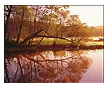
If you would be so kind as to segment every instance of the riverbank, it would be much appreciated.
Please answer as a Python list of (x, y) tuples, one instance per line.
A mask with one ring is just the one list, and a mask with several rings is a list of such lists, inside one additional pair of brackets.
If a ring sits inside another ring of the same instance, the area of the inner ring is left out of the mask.
[(18, 46), (10, 47), (5, 47), (4, 51), (5, 49), (5, 53), (20, 53), (29, 52), (42, 51), (48, 51), (53, 50), (57, 51), (64, 50), (69, 50), (67, 51), (72, 50), (93, 50), (100, 49), (104, 49), (104, 46), (102, 45), (82, 45), (78, 46), (74, 45), (75, 46), (71, 45), (39, 45), (41, 46), (33, 45), (26, 45), (22, 46)]

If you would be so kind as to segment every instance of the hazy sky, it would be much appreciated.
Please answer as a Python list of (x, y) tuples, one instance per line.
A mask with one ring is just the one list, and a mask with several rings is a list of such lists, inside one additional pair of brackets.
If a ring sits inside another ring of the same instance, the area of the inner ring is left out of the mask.
[(103, 25), (103, 6), (70, 6), (69, 9), (71, 13), (72, 14), (76, 14), (77, 15), (78, 14), (80, 19), (83, 23), (87, 23), (88, 26), (98, 26)]

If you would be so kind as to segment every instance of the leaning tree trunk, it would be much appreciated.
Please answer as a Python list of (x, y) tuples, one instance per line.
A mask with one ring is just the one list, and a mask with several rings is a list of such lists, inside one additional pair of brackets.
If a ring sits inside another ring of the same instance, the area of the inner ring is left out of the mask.
[(22, 44), (31, 39), (35, 37), (41, 32), (45, 29), (42, 29), (38, 31), (37, 32), (26, 37), (20, 44)]
[(20, 44), (22, 44), (33, 38), (40, 37), (52, 38), (61, 39), (71, 42), (74, 42), (72, 41), (67, 39), (62, 37), (63, 38), (59, 37), (49, 36), (41, 35), (34, 34), (30, 35), (23, 40)]

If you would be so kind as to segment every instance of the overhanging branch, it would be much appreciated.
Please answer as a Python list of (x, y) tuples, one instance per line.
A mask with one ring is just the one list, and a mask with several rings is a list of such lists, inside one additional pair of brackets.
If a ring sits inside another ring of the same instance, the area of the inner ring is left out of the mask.
[(37, 34), (38, 34), (44, 30), (45, 29), (43, 29), (39, 30), (39, 31), (35, 33), (30, 35), (23, 40), (20, 44), (22, 44), (26, 42), (26, 41), (31, 39), (37, 36)]

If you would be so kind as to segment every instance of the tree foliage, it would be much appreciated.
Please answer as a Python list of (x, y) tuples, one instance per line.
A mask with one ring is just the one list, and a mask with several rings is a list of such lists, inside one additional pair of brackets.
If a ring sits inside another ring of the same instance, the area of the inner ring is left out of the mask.
[[(19, 41), (23, 40), (24, 43), (27, 39), (27, 38), (32, 36), (32, 35), (36, 36), (38, 35), (48, 37), (67, 38), (69, 38), (68, 37), (77, 39), (77, 37), (82, 37), (87, 36), (87, 26), (81, 22), (78, 15), (70, 15), (70, 11), (68, 10), (69, 6), (59, 6), (53, 5), (33, 6), (29, 5), (31, 6), (26, 5), (22, 6), (16, 5), (9, 6), (5, 5), (4, 7), (5, 9), (4, 14), (5, 12), (5, 38), (11, 37), (16, 39), (16, 43), (19, 43)], [(41, 32), (38, 31), (42, 30), (41, 31)], [(31, 39), (35, 37), (30, 38)], [(7, 30), (8, 27), (8, 32)], [(7, 37), (6, 35), (7, 33)]]

